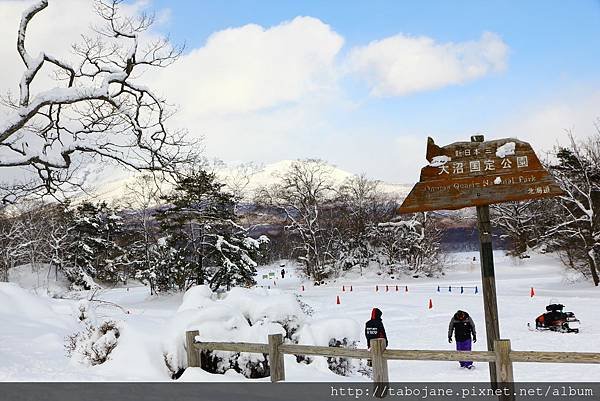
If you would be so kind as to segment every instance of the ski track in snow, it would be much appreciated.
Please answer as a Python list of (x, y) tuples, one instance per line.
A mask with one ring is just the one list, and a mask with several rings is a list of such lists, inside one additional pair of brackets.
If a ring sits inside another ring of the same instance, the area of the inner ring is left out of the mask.
[[(77, 301), (29, 295), (51, 308), (51, 312), (41, 318), (27, 318), (8, 307), (0, 308), (0, 381), (168, 381), (170, 376), (164, 365), (160, 344), (169, 321), (181, 304), (182, 294), (151, 297), (146, 287), (104, 289), (96, 298), (120, 304), (128, 313), (109, 305), (99, 307), (96, 312), (98, 319), (107, 318), (123, 320), (126, 324), (121, 340), (108, 362), (95, 366), (84, 366), (67, 359), (64, 347), (65, 337), (82, 328), (77, 319)], [(286, 278), (281, 280), (279, 263), (260, 268), (257, 277), (258, 284), (301, 295), (300, 299), (315, 310), (311, 320), (350, 318), (363, 328), (373, 306), (381, 309), (391, 348), (402, 349), (445, 350), (454, 348), (454, 344), (448, 344), (446, 335), (450, 318), (457, 309), (467, 310), (476, 323), (478, 336), (473, 350), (486, 350), (486, 340), (479, 268), (479, 262), (472, 262), (473, 255), (479, 259), (478, 252), (453, 254), (454, 263), (442, 278), (392, 278), (371, 271), (362, 277), (356, 272), (349, 272), (344, 279), (331, 280), (326, 286), (314, 286), (295, 272), (291, 261), (286, 264)], [(600, 325), (597, 318), (600, 292), (588, 282), (569, 283), (559, 261), (551, 255), (533, 255), (532, 259), (516, 260), (496, 252), (495, 257), (501, 337), (510, 339), (514, 350), (600, 352)], [(400, 382), (423, 381), (487, 381), (489, 376), (487, 363), (476, 363), (476, 369), (469, 371), (459, 368), (457, 362), (389, 361), (389, 380)], [(595, 381), (600, 375), (600, 365), (515, 363), (514, 368), (515, 379), (519, 381)], [(578, 335), (529, 331), (527, 327), (551, 300), (561, 302), (581, 320), (581, 331)], [(329, 372), (321, 363), (297, 364), (293, 358), (286, 356), (286, 380), (291, 381), (368, 381), (364, 376), (341, 377)], [(238, 374), (214, 375), (195, 369), (185, 373), (181, 380), (220, 381), (248, 380)], [(472, 287), (478, 285), (478, 295), (471, 287), (460, 293), (460, 285)], [(275, 279), (262, 279), (262, 274), (276, 273)], [(531, 299), (529, 292), (532, 286), (537, 294)], [(433, 309), (427, 309), (429, 298), (433, 303)], [(340, 296), (341, 304), (336, 306), (336, 296)], [(358, 347), (366, 347), (363, 337)], [(448, 292), (448, 285), (453, 285), (452, 292)]]

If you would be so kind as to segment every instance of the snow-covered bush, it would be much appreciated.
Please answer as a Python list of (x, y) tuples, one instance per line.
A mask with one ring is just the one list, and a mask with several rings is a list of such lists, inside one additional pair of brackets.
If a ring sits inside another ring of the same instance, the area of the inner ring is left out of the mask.
[[(177, 377), (187, 365), (187, 358), (185, 350), (185, 332), (189, 330), (199, 330), (199, 340), (208, 341), (255, 342), (265, 343), (269, 334), (280, 333), (290, 341), (291, 337), (302, 325), (305, 315), (295, 296), (276, 290), (268, 290), (260, 288), (234, 288), (230, 291), (222, 294), (215, 293), (207, 286), (196, 286), (189, 289), (184, 295), (182, 303), (177, 312), (168, 325), (168, 332), (162, 343), (163, 355), (165, 362), (173, 377)], [(266, 355), (251, 353), (236, 353), (219, 351), (203, 352), (202, 367), (211, 373), (223, 373), (230, 369), (252, 378), (269, 376), (269, 372)]]
[(68, 337), (65, 346), (68, 356), (81, 363), (86, 363), (92, 365), (102, 364), (108, 360), (110, 354), (117, 346), (120, 335), (120, 323), (110, 320), (102, 322), (98, 327), (87, 322), (82, 331)]
[[(168, 332), (162, 343), (164, 361), (174, 378), (178, 377), (187, 366), (185, 332), (191, 330), (199, 330), (198, 341), (266, 343), (269, 334), (283, 334), (285, 343), (294, 343), (323, 346), (336, 346), (356, 348), (361, 336), (361, 327), (355, 320), (343, 318), (310, 321), (308, 316), (311, 311), (309, 307), (301, 302), (297, 296), (274, 289), (270, 290), (262, 288), (234, 288), (230, 291), (222, 294), (215, 293), (207, 286), (195, 286), (185, 293), (181, 304), (176, 314), (168, 324)], [(240, 373), (249, 378), (265, 377), (270, 374), (267, 354), (214, 351), (202, 351), (201, 368), (212, 373), (224, 373), (230, 370)], [(299, 360), (322, 370), (329, 370), (342, 375), (350, 375), (360, 369), (360, 361), (344, 358), (303, 358)]]
[[(349, 376), (357, 370), (359, 363), (356, 363), (355, 359), (344, 357), (328, 357), (327, 360), (329, 369), (335, 373), (344, 376)], [(336, 347), (357, 349), (357, 341), (352, 341), (345, 337), (340, 340), (333, 338), (329, 341), (329, 347)]]
[[(329, 346), (356, 348), (361, 334), (361, 327), (355, 320), (344, 318), (335, 319), (317, 320), (303, 325), (293, 337), (293, 341), (304, 345)], [(341, 357), (309, 357), (299, 356), (297, 358), (298, 362), (313, 363), (324, 368), (327, 368), (337, 374), (348, 376), (357, 371), (361, 368), (362, 362), (358, 360)]]

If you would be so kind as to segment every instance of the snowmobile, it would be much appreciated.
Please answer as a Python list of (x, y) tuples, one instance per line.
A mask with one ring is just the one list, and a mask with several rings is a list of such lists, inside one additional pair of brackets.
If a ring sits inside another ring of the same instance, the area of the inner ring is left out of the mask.
[(579, 333), (580, 321), (575, 316), (573, 312), (563, 312), (564, 305), (553, 303), (545, 307), (547, 312), (537, 317), (535, 321), (537, 331), (546, 331), (548, 330), (563, 333)]

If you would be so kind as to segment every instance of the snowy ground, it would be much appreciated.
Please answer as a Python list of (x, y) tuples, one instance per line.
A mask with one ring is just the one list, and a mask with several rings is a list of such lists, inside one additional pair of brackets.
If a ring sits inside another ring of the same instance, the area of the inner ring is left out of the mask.
[[(212, 317), (217, 321), (218, 315), (236, 309), (243, 311), (243, 323), (255, 310), (270, 316), (279, 312), (270, 299), (289, 299), (296, 294), (315, 311), (299, 334), (303, 343), (322, 344), (328, 332), (361, 339), (360, 347), (364, 347), (362, 329), (373, 307), (381, 308), (391, 349), (452, 349), (446, 338), (448, 322), (457, 309), (468, 310), (477, 325), (478, 337), (474, 350), (484, 350), (486, 342), (478, 262), (471, 262), (476, 253), (453, 254), (453, 264), (442, 279), (385, 278), (373, 272), (361, 277), (359, 273), (351, 273), (342, 280), (316, 287), (300, 278), (288, 263), (286, 279), (279, 278), (279, 265), (259, 270), (258, 284), (266, 289), (256, 289), (246, 303), (243, 291), (223, 302), (210, 304)], [(139, 286), (104, 290), (97, 298), (120, 305), (123, 310), (109, 304), (99, 305), (96, 311), (97, 319), (109, 318), (124, 321), (119, 343), (105, 364), (88, 366), (67, 358), (64, 349), (65, 337), (81, 329), (77, 318), (79, 301), (72, 299), (56, 299), (23, 289), (16, 284), (0, 283), (0, 381), (170, 381), (163, 355), (166, 340), (182, 331), (173, 316), (182, 316), (190, 302), (206, 302), (201, 298), (189, 298), (182, 306), (183, 294), (151, 298), (147, 289)], [(600, 323), (598, 316), (600, 292), (588, 282), (573, 283), (568, 280), (558, 260), (548, 255), (535, 255), (530, 259), (516, 261), (497, 252), (495, 256), (501, 337), (510, 339), (515, 350), (600, 352)], [(488, 377), (487, 363), (476, 363), (476, 370), (466, 371), (453, 362), (389, 361), (390, 381), (486, 381)], [(600, 365), (526, 364), (515, 364), (515, 379), (521, 381), (596, 381), (600, 374)], [(583, 323), (578, 335), (528, 331), (526, 324), (540, 314), (551, 300), (565, 304)], [(320, 359), (309, 365), (296, 363), (292, 356), (286, 356), (286, 379), (292, 381), (369, 380), (363, 376), (342, 377), (331, 373)], [(242, 375), (229, 371), (226, 375), (212, 375), (194, 368), (179, 380), (226, 381), (244, 380)], [(204, 339), (220, 340), (223, 336), (217, 326), (201, 321), (195, 323)], [(241, 332), (246, 336), (261, 337), (281, 329), (278, 325), (254, 326)], [(11, 279), (28, 288), (39, 286), (39, 276), (34, 281), (24, 272), (12, 275)], [(475, 294), (473, 288), (465, 288), (463, 295), (455, 287), (479, 287), (479, 293)], [(270, 272), (277, 273), (276, 280), (261, 278)], [(532, 299), (529, 294), (531, 286), (537, 294)], [(249, 338), (245, 340), (260, 342), (259, 338)], [(340, 296), (341, 304), (336, 305), (336, 296)], [(434, 308), (427, 309), (430, 298)], [(212, 333), (210, 327), (217, 327)]]

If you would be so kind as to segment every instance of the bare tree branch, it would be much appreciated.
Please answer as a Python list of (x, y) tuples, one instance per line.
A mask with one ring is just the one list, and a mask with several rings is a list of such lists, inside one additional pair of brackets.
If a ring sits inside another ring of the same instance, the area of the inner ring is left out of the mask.
[[(2, 201), (9, 202), (26, 195), (57, 195), (70, 185), (77, 184), (75, 169), (85, 162), (110, 162), (135, 170), (177, 176), (181, 170), (179, 166), (196, 160), (198, 156), (197, 142), (186, 141), (186, 131), (170, 131), (166, 122), (173, 114), (172, 108), (159, 96), (135, 80), (147, 69), (167, 67), (181, 55), (182, 48), (174, 47), (164, 38), (151, 41), (140, 48), (140, 35), (149, 29), (155, 19), (143, 13), (137, 17), (122, 16), (119, 11), (120, 0), (97, 0), (95, 10), (104, 22), (103, 26), (96, 29), (98, 36), (94, 38), (84, 36), (82, 43), (73, 46), (74, 53), (80, 59), (75, 63), (69, 63), (43, 51), (35, 57), (30, 55), (26, 48), (27, 28), (36, 15), (48, 6), (48, 0), (40, 0), (23, 13), (18, 33), (17, 50), (25, 67), (19, 86), (19, 99), (4, 96), (3, 103), (10, 113), (0, 123), (0, 167), (21, 167), (31, 174), (28, 182), (0, 185)], [(31, 88), (39, 72), (45, 65), (54, 68), (58, 86), (32, 94)]]

